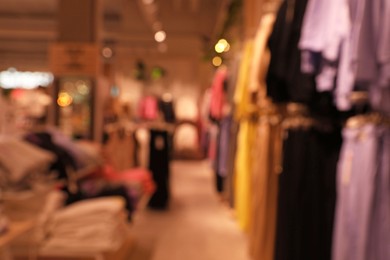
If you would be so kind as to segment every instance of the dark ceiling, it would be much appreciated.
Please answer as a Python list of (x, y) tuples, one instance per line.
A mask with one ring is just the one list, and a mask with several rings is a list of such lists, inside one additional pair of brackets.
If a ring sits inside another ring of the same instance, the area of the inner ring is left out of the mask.
[[(102, 45), (112, 46), (119, 53), (118, 57), (126, 58), (133, 55), (153, 56), (160, 55), (172, 56), (179, 55), (201, 55), (202, 51), (210, 45), (221, 28), (227, 5), (230, 0), (156, 0), (152, 1), (142, 0), (97, 0), (101, 5), (101, 25), (99, 31)], [(16, 66), (28, 68), (47, 69), (47, 56), (49, 44), (57, 39), (57, 24), (58, 0), (0, 0), (0, 70), (12, 66)], [(167, 36), (165, 49), (155, 42), (154, 37), (155, 30), (163, 29)]]

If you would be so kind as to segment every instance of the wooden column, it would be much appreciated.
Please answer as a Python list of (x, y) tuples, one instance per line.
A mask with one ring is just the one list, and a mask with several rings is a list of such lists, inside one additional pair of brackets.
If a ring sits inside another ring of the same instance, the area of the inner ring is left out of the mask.
[[(102, 119), (101, 110), (100, 89), (102, 86), (98, 82), (102, 76), (101, 41), (100, 34), (103, 17), (101, 9), (101, 0), (60, 0), (58, 10), (58, 25), (57, 32), (58, 34), (57, 41), (50, 46), (49, 57), (50, 66), (51, 70), (56, 77), (57, 87), (54, 98), (56, 99), (61, 86), (61, 80), (69, 77), (84, 79), (91, 83), (90, 96), (90, 105), (91, 111), (89, 120), (90, 124), (90, 132), (88, 135), (91, 139), (99, 140), (101, 135), (101, 121)], [(57, 106), (56, 121), (59, 122), (60, 114), (60, 107)]]

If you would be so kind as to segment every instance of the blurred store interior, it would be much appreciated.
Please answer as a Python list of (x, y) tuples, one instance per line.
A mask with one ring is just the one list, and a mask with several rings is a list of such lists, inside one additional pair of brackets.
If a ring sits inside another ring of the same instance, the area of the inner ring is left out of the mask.
[(0, 0), (0, 260), (18, 259), (51, 260), (296, 260), (390, 260), (390, 246), (390, 1), (384, 0), (36, 0)]

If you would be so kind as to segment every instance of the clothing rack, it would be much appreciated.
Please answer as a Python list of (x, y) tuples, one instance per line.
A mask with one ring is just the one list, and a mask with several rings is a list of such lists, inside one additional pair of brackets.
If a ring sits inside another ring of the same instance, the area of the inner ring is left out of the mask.
[(361, 115), (357, 115), (352, 117), (347, 120), (346, 125), (347, 128), (359, 128), (367, 124), (373, 124), (379, 126), (379, 125), (386, 126), (390, 127), (390, 118), (384, 115), (377, 112), (372, 112), (370, 113)]

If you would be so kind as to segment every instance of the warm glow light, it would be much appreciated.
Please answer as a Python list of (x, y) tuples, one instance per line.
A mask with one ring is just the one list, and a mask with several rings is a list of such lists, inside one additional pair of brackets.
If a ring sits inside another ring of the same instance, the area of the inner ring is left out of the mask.
[(85, 82), (81, 81), (82, 82), (78, 82), (77, 85), (77, 90), (80, 94), (84, 95), (88, 95), (89, 93), (90, 92), (88, 87)]
[(143, 3), (147, 5), (151, 4), (155, 1), (153, 0), (143, 0)]
[(221, 40), (217, 41), (225, 46), (229, 44), (228, 43), (226, 39), (219, 39)]
[(65, 92), (60, 92), (62, 93), (59, 93), (57, 101), (57, 104), (62, 107), (66, 107), (72, 104), (73, 100), (73, 99), (69, 94)]
[(102, 53), (103, 57), (107, 58), (107, 59), (112, 57), (113, 56), (113, 52), (111, 48), (107, 47), (104, 47), (102, 51)]
[(213, 65), (217, 67), (219, 67), (222, 63), (222, 58), (218, 56), (215, 56), (212, 61)]
[(218, 53), (222, 53), (224, 51), (225, 47), (223, 44), (218, 42), (215, 46), (215, 51)]
[(228, 52), (230, 49), (230, 45), (228, 42), (224, 50), (224, 52)]
[(220, 39), (215, 46), (215, 51), (218, 53), (226, 52), (229, 51), (230, 47), (230, 44), (226, 41), (228, 40), (222, 39)]
[(45, 87), (50, 85), (53, 81), (54, 77), (51, 73), (37, 72), (19, 72), (14, 68), (10, 68), (6, 71), (0, 72), (0, 86), (6, 89), (20, 88), (31, 89), (35, 88), (39, 86), (43, 86)]
[(164, 31), (160, 30), (161, 31), (156, 32), (154, 37), (157, 42), (163, 42), (166, 38), (166, 33)]

